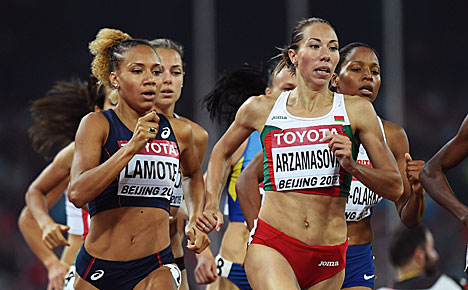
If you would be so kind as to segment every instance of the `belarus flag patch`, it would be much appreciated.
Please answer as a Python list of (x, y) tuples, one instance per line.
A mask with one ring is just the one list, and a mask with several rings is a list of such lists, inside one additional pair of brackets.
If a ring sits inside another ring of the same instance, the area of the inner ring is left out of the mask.
[(344, 122), (345, 121), (344, 116), (334, 116), (334, 120), (337, 122)]

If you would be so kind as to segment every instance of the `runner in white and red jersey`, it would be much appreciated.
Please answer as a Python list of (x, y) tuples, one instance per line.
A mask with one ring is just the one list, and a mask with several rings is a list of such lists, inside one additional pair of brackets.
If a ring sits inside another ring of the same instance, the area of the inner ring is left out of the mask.
[[(373, 289), (375, 276), (371, 243), (373, 235), (370, 219), (373, 207), (384, 198), (373, 191), (353, 176), (350, 193), (347, 199), (345, 216), (347, 220), (349, 243), (346, 260), (345, 280), (342, 289), (353, 287), (353, 290)], [(412, 161), (408, 152), (409, 148), (407, 137), (403, 129), (397, 125), (379, 118), (379, 125), (385, 140), (394, 155), (403, 178), (405, 192), (395, 203), (397, 209), (403, 223), (410, 227), (420, 222), (424, 212), (424, 193), (417, 178), (424, 161)], [(337, 66), (332, 82), (334, 87), (343, 93), (360, 96), (374, 102), (380, 87), (380, 69), (378, 57), (374, 49), (364, 43), (351, 43), (340, 50), (340, 61)], [(260, 208), (255, 183), (263, 179), (262, 162), (257, 156), (251, 164), (252, 168), (246, 168), (245, 173), (241, 175), (237, 186), (243, 210), (248, 214), (247, 221), (251, 228)], [(360, 144), (356, 162), (371, 167), (371, 162), (364, 147)]]
[[(254, 231), (244, 264), (250, 284), (255, 289), (340, 289), (343, 281), (347, 245), (346, 224), (344, 213), (352, 174), (377, 193), (386, 192), (390, 200), (397, 200), (403, 192), (402, 180), (395, 161), (383, 138), (372, 103), (359, 97), (335, 94), (328, 89), (328, 85), (339, 59), (337, 35), (329, 23), (319, 18), (309, 18), (299, 22), (292, 33), (291, 42), (283, 51), (283, 58), (296, 75), (298, 84), (296, 89), (277, 98), (265, 96), (253, 97), (241, 106), (232, 125), (213, 149), (208, 168), (206, 188), (208, 198), (204, 216), (196, 222), (200, 229), (207, 223), (222, 225), (222, 219), (218, 207), (218, 195), (221, 190), (221, 176), (217, 175), (227, 169), (229, 159), (235, 149), (255, 130), (261, 133), (264, 153), (265, 199), (259, 214), (258, 226)], [(355, 163), (358, 145), (362, 143), (367, 150), (374, 168)]]

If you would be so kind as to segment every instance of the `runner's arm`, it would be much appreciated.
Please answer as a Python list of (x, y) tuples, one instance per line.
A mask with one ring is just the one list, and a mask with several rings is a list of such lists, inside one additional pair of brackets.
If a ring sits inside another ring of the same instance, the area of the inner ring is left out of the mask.
[(236, 191), (239, 201), (240, 206), (249, 230), (253, 229), (254, 221), (258, 216), (261, 205), (261, 196), (259, 190), (259, 184), (263, 179), (263, 151), (259, 151), (256, 155), (241, 173), (236, 184)]
[(461, 203), (455, 195), (446, 177), (445, 172), (456, 166), (468, 156), (468, 115), (466, 116), (456, 136), (452, 139), (435, 154), (426, 164), (422, 170), (420, 176), (421, 183), (431, 197), (438, 203), (447, 209), (466, 226), (468, 226), (468, 207)]

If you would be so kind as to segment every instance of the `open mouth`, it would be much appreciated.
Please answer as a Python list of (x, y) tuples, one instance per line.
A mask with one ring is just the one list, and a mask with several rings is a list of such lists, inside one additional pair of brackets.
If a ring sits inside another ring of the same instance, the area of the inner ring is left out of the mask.
[(362, 86), (364, 87), (360, 87), (359, 90), (360, 93), (366, 96), (368, 96), (372, 95), (373, 91), (373, 88), (370, 86)]
[(169, 89), (164, 89), (160, 91), (160, 95), (168, 97), (171, 97), (174, 93), (174, 91)]
[(142, 96), (143, 95), (148, 98), (154, 98), (156, 96), (156, 92), (152, 90), (148, 90), (150, 91), (146, 91), (142, 92)]
[(320, 67), (318, 68), (317, 68), (313, 71), (317, 71), (316, 72), (320, 74), (318, 75), (329, 75), (330, 73), (330, 68), (328, 67)]

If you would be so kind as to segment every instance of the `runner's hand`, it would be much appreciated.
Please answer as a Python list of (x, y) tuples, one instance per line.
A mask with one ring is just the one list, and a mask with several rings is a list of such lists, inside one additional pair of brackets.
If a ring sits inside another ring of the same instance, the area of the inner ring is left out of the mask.
[(424, 161), (420, 160), (412, 160), (411, 154), (407, 153), (405, 154), (406, 164), (406, 174), (409, 181), (412, 187), (413, 193), (420, 193), (424, 194), (424, 192), (421, 184), (419, 178), (420, 171), (421, 171), (425, 163)]
[(156, 136), (158, 132), (159, 128), (159, 122), (160, 118), (156, 113), (156, 111), (151, 111), (151, 112), (140, 118), (138, 120), (131, 139), (126, 146), (130, 146), (130, 147), (135, 153), (140, 151), (147, 143), (152, 141)]
[(206, 249), (206, 250), (197, 255), (197, 265), (194, 272), (196, 281), (199, 284), (209, 284), (214, 282), (218, 277), (217, 273), (217, 269), (215, 260), (211, 252)]
[(341, 167), (348, 172), (356, 166), (356, 162), (352, 157), (352, 145), (351, 141), (347, 136), (335, 134), (330, 134), (319, 141), (326, 143), (327, 142), (330, 149), (335, 155), (340, 163)]
[(64, 287), (65, 281), (65, 277), (68, 271), (69, 267), (65, 265), (60, 262), (57, 262), (47, 267), (48, 271), (48, 278), (49, 282), (48, 285), (47, 290), (62, 290)]
[(223, 219), (223, 215), (218, 208), (208, 208), (203, 211), (203, 214), (198, 217), (196, 221), (197, 228), (202, 231), (208, 234), (209, 233), (214, 229), (219, 232), (224, 223)]
[(202, 252), (206, 247), (208, 247), (211, 242), (207, 235), (203, 232), (199, 230), (195, 224), (190, 222), (186, 225), (185, 232), (185, 233), (188, 239), (188, 243), (187, 248), (192, 251), (198, 254)]
[(42, 239), (46, 246), (51, 250), (57, 247), (62, 245), (66, 245), (69, 246), (70, 244), (65, 238), (62, 233), (68, 231), (71, 227), (55, 223), (52, 223), (47, 225), (42, 229)]

